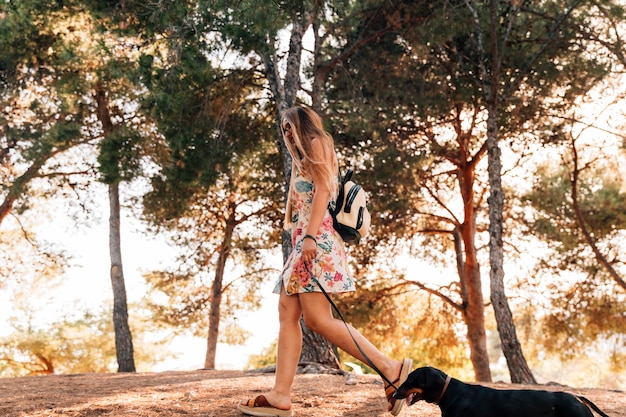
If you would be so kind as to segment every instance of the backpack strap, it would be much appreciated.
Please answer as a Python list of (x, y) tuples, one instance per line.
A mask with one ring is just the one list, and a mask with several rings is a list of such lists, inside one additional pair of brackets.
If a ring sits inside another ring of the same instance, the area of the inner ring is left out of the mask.
[(351, 180), (353, 173), (354, 173), (352, 169), (347, 169), (345, 176), (342, 178), (340, 170), (338, 168), (338, 192), (336, 200), (335, 199), (336, 204), (334, 210), (331, 205), (329, 201), (328, 208), (329, 212), (330, 212), (334, 219), (337, 215), (343, 208), (344, 194), (344, 187), (347, 182)]
[[(338, 192), (337, 196), (335, 200), (335, 208), (333, 209), (331, 205), (329, 200), (328, 209), (333, 218), (334, 219), (339, 212), (341, 208), (339, 204), (340, 201), (343, 202), (344, 195), (344, 191), (343, 186), (346, 180), (345, 178), (342, 179), (341, 173), (338, 167), (337, 179), (338, 187)], [(345, 176), (352, 175), (352, 170), (349, 170)]]

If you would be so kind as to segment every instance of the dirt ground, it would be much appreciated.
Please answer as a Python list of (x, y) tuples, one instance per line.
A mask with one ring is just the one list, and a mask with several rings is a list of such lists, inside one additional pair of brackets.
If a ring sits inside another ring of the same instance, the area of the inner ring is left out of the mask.
[[(200, 371), (129, 374), (96, 374), (62, 375), (0, 379), (0, 417), (41, 417), (45, 416), (92, 417), (110, 416), (123, 417), (186, 417), (241, 416), (235, 405), (240, 399), (257, 395), (270, 387), (273, 381), (273, 375), (238, 371)], [(297, 376), (294, 388), (294, 416), (310, 416), (317, 417), (340, 416), (360, 417), (367, 416), (387, 416), (382, 385), (376, 377), (368, 375), (347, 377), (338, 375), (303, 374)], [(583, 395), (594, 402), (611, 417), (626, 417), (626, 392), (597, 389), (571, 389), (566, 387), (542, 386), (538, 388), (549, 390), (563, 390)], [(405, 407), (400, 415), (407, 417), (440, 417), (440, 410), (436, 406), (420, 402), (411, 407)], [(519, 386), (491, 384), (498, 388), (519, 388)], [(353, 386), (345, 383), (350, 379), (354, 381)]]

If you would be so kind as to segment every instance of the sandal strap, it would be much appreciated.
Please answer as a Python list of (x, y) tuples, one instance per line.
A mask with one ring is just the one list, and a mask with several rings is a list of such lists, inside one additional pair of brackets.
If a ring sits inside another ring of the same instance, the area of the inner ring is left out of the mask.
[[(385, 388), (385, 393), (387, 400), (390, 400), (393, 394), (395, 393), (396, 389), (394, 386), (390, 385), (386, 385)], [(399, 382), (399, 378), (392, 382), (396, 387)]]
[(248, 399), (246, 405), (251, 408), (258, 407), (272, 407), (269, 403), (264, 395), (258, 395), (257, 397)]
[(269, 403), (264, 395), (260, 395), (255, 398), (255, 406), (258, 407), (272, 407)]
[[(392, 382), (394, 384), (392, 385), (396, 385), (399, 384), (400, 380), (400, 378), (397, 378), (396, 380)], [(387, 383), (384, 383), (385, 390), (386, 389), (390, 387), (391, 387), (393, 386)]]

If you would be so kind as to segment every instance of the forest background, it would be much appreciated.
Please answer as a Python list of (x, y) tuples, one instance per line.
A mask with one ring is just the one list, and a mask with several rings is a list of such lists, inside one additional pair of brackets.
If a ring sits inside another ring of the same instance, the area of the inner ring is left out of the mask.
[[(626, 357), (626, 142), (624, 134), (624, 5), (618, 1), (248, 1), (5, 1), (0, 6), (1, 77), (0, 164), (0, 286), (7, 329), (0, 342), (0, 376), (64, 373), (152, 370), (169, 357), (168, 341), (184, 335), (205, 339), (204, 368), (215, 368), (218, 342), (245, 345), (251, 333), (268, 332), (263, 323), (247, 329), (241, 313), (276, 301), (266, 296), (290, 249), (290, 238), (280, 227), (291, 162), (279, 133), (280, 112), (294, 104), (305, 103), (319, 111), (336, 143), (342, 167), (352, 167), (369, 193), (374, 228), (362, 244), (350, 248), (351, 263), (360, 291), (337, 300), (346, 317), (388, 355), (410, 357), (469, 379), (488, 381), (495, 378), (527, 383), (552, 380), (573, 385), (625, 388)], [(306, 330), (303, 360), (335, 368), (349, 359)], [(79, 243), (102, 268), (101, 276), (69, 280)], [(109, 236), (90, 243), (81, 237), (107, 217)], [(251, 367), (273, 363), (272, 345), (256, 347)], [(142, 258), (141, 282), (126, 286), (125, 270)], [(50, 299), (50, 295), (70, 293), (91, 301), (84, 302)], [(110, 276), (111, 290), (101, 286), (103, 276)], [(120, 231), (131, 227), (140, 239)]]

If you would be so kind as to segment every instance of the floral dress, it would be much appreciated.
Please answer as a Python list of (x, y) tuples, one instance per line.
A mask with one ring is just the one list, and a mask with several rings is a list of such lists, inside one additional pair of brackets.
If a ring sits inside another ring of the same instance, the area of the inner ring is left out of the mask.
[[(317, 284), (312, 280), (301, 258), (303, 238), (311, 217), (313, 196), (315, 191), (313, 182), (297, 172), (293, 183), (292, 200), (295, 209), (292, 220), (296, 225), (292, 232), (292, 252), (287, 260), (280, 278), (277, 282), (273, 292), (280, 293), (281, 284), (284, 286), (286, 294), (291, 294), (321, 291)], [(316, 237), (318, 247), (316, 257), (312, 264), (312, 272), (327, 293), (338, 293), (355, 291), (355, 285), (348, 272), (347, 265), (347, 257), (343, 241), (333, 227), (333, 220), (327, 209)]]

